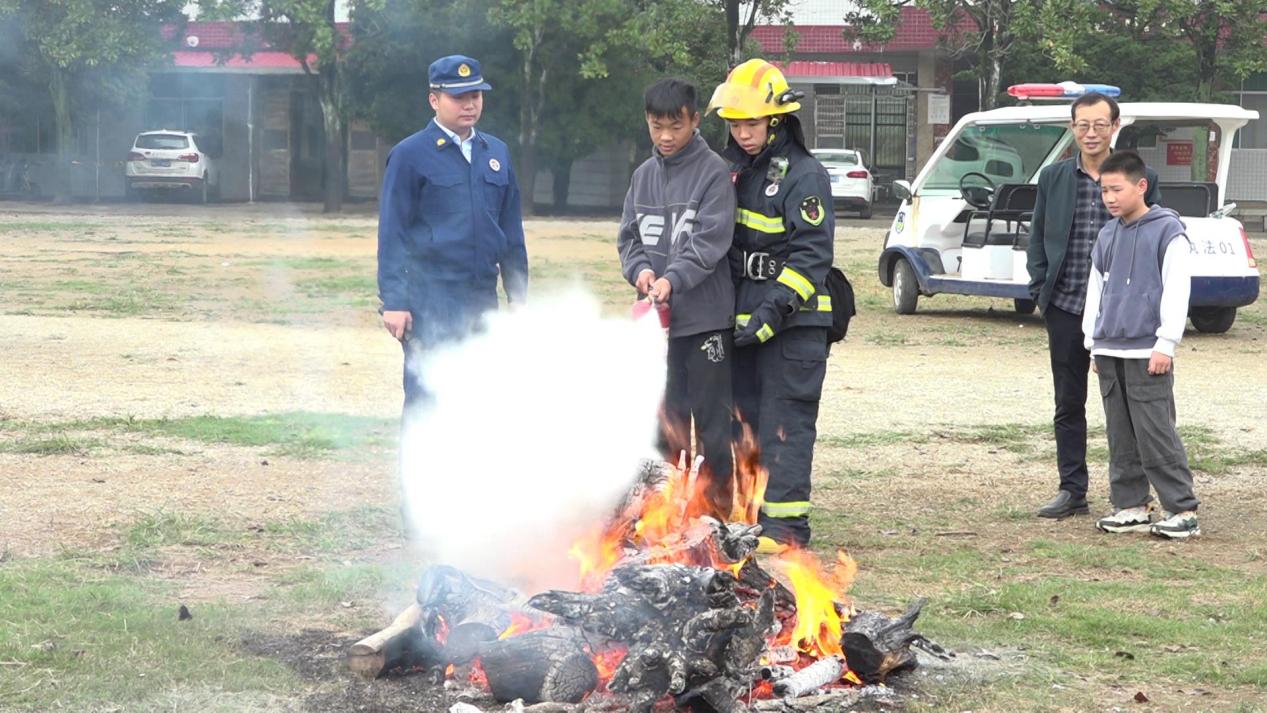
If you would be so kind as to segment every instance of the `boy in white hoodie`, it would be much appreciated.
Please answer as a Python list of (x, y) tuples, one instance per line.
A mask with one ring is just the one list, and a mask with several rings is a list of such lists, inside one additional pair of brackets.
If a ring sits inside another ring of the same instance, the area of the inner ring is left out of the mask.
[[(1097, 521), (1097, 529), (1112, 533), (1147, 531), (1164, 538), (1183, 539), (1200, 534), (1192, 474), (1176, 427), (1173, 387), (1173, 357), (1185, 328), (1190, 291), (1189, 242), (1182, 222), (1173, 210), (1144, 202), (1148, 187), (1143, 160), (1132, 151), (1118, 151), (1101, 165), (1101, 195), (1113, 219), (1103, 227), (1092, 249), (1091, 266), (1083, 324), (1086, 345), (1093, 358), (1092, 368), (1098, 375), (1106, 416), (1106, 430), (1109, 447), (1111, 500), (1116, 512)], [(1164, 509), (1160, 520), (1152, 523), (1150, 485), (1155, 489)]]

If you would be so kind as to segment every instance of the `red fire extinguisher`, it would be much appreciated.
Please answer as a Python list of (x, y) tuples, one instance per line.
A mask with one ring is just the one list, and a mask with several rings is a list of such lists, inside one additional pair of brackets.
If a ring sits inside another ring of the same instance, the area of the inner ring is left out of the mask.
[(671, 320), (671, 311), (668, 303), (654, 303), (650, 296), (636, 300), (632, 308), (632, 316), (634, 320), (641, 319), (651, 311), (654, 306), (659, 318), (660, 326), (667, 331), (669, 328)]

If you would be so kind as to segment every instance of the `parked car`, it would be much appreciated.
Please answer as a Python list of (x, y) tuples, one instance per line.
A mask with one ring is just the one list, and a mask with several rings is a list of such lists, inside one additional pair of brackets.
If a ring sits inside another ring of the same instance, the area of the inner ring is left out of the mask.
[[(1015, 106), (968, 114), (958, 122), (913, 182), (894, 181), (894, 194), (903, 201), (895, 216), (878, 263), (879, 281), (892, 289), (894, 310), (900, 314), (914, 313), (919, 297), (947, 293), (1013, 299), (1016, 312), (1029, 313), (1036, 309), (1027, 288), (1026, 252), (1040, 169), (1076, 152), (1070, 127), (1068, 103), (1055, 105)], [(1120, 103), (1121, 128), (1113, 138), (1115, 147), (1132, 147), (1160, 174), (1161, 203), (1176, 210), (1186, 226), (1192, 249), (1192, 282), (1188, 316), (1199, 332), (1221, 333), (1232, 327), (1238, 307), (1252, 304), (1259, 296), (1259, 273), (1244, 227), (1231, 214), (1236, 205), (1225, 201), (1232, 146), (1238, 129), (1259, 117), (1257, 112), (1232, 105), (1170, 102)], [(1200, 163), (1191, 151), (1201, 142), (1208, 142), (1208, 163)]]
[(134, 198), (142, 192), (175, 191), (187, 192), (204, 204), (219, 193), (219, 172), (215, 162), (200, 145), (198, 135), (187, 131), (156, 130), (139, 133), (125, 162), (126, 191), (129, 198)]
[(872, 214), (872, 203), (874, 190), (873, 175), (866, 165), (861, 152), (849, 149), (813, 149), (812, 153), (827, 170), (831, 183), (833, 206), (836, 212), (849, 211), (857, 211), (862, 218), (870, 218)]

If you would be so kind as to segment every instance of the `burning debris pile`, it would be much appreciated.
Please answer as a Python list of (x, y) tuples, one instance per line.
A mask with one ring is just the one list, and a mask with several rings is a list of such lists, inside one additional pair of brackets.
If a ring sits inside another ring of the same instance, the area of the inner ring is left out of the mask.
[(418, 583), (417, 601), (386, 629), (354, 645), (348, 659), (353, 670), (372, 677), (394, 670), (421, 670), (450, 686), (468, 686), (500, 703), (553, 704), (548, 710), (609, 710), (650, 711), (658, 705), (699, 712), (722, 713), (760, 708), (762, 699), (812, 696), (816, 705), (835, 696), (838, 702), (865, 684), (882, 683), (891, 673), (915, 667), (914, 645), (941, 657), (950, 655), (912, 629), (923, 602), (916, 602), (897, 620), (873, 612), (857, 613), (843, 599), (857, 567), (842, 551), (830, 572), (811, 553), (793, 550), (760, 563), (754, 556), (761, 528), (755, 522), (764, 487), (758, 467), (740, 468), (730, 513), (719, 513), (708, 500), (698, 460), (692, 467), (645, 463), (637, 482), (609, 522), (575, 544), (570, 552), (580, 568), (577, 591), (551, 590), (527, 596), (445, 565), (428, 567)]

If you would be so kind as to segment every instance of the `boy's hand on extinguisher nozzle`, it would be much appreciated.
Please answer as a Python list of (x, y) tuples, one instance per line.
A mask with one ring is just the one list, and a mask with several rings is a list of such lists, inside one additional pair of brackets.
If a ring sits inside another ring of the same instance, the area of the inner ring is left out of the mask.
[(657, 304), (667, 304), (670, 299), (672, 291), (672, 284), (665, 278), (661, 277), (652, 284), (648, 293)]
[(654, 271), (647, 269), (643, 269), (638, 275), (635, 282), (635, 287), (639, 295), (648, 295), (656, 278)]

